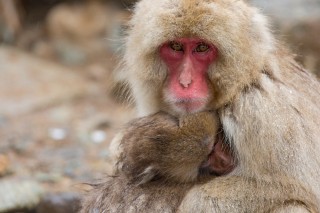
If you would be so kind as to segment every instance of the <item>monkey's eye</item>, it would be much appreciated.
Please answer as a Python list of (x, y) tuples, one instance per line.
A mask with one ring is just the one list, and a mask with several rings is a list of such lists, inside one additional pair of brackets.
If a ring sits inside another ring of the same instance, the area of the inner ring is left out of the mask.
[(175, 42), (170, 42), (170, 44), (169, 44), (171, 49), (175, 51), (183, 51), (183, 45), (181, 43)]
[(204, 43), (201, 43), (196, 47), (195, 51), (198, 52), (206, 52), (209, 48), (209, 46), (208, 45)]

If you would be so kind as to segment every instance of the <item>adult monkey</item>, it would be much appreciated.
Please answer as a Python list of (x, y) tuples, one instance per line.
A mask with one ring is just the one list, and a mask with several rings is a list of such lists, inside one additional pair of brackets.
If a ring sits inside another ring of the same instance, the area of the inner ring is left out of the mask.
[[(177, 211), (186, 212), (319, 212), (320, 206), (320, 98), (320, 84), (316, 79), (297, 64), (290, 53), (274, 39), (269, 30), (265, 19), (256, 9), (246, 5), (243, 1), (229, 0), (142, 0), (136, 7), (128, 34), (124, 59), (125, 76), (132, 90), (140, 116), (148, 115), (161, 110), (178, 116), (182, 114), (215, 109), (219, 115), (225, 138), (224, 142), (229, 144), (234, 151), (238, 163), (234, 171), (227, 175), (193, 187), (182, 199)], [(134, 204), (137, 212), (149, 211), (152, 206), (161, 205), (166, 192), (154, 195), (160, 187), (144, 189), (127, 184), (119, 188), (130, 189), (131, 201), (117, 207), (119, 211), (131, 210)], [(108, 192), (101, 190), (93, 200), (91, 206), (98, 209), (105, 206), (99, 204), (109, 201)], [(128, 190), (118, 190), (117, 195), (125, 202)], [(162, 201), (158, 203), (153, 196)]]

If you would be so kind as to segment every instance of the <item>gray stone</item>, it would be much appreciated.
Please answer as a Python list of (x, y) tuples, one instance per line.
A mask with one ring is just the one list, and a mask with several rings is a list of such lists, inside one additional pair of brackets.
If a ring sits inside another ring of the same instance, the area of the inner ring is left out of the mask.
[(67, 68), (44, 60), (11, 48), (1, 46), (0, 49), (0, 101), (1, 103), (0, 108), (1, 116), (17, 116), (43, 108), (53, 104), (59, 103), (63, 101), (78, 97), (85, 94), (89, 85), (84, 78)]
[(16, 212), (24, 210), (29, 210), (34, 208), (37, 206), (44, 191), (41, 186), (37, 183), (32, 181), (6, 180), (0, 180), (0, 212)]
[(51, 194), (45, 195), (37, 208), (36, 212), (39, 213), (74, 213), (78, 212), (80, 205), (80, 198), (79, 194), (72, 192), (63, 192), (65, 193)]

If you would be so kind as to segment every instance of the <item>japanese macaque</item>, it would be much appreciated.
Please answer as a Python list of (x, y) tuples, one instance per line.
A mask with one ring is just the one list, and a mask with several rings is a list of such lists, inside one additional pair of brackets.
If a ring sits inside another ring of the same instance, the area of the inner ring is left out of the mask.
[[(269, 29), (266, 19), (254, 8), (239, 0), (141, 0), (135, 7), (125, 44), (126, 50), (123, 63), (123, 75), (131, 88), (140, 117), (163, 111), (178, 117), (198, 112), (211, 110), (217, 112), (223, 135), (223, 143), (229, 146), (237, 162), (234, 169), (229, 173), (183, 189), (155, 181), (151, 181), (143, 187), (134, 185), (116, 178), (107, 180), (108, 184), (99, 185), (84, 205), (89, 209), (112, 212), (143, 212), (168, 210), (171, 205), (178, 204), (178, 208), (171, 208), (171, 211), (188, 212), (320, 212), (320, 82), (296, 63), (292, 54), (274, 38)], [(121, 134), (112, 142), (112, 149), (118, 151), (117, 158), (123, 151), (120, 145)], [(146, 132), (149, 127), (145, 126)]]

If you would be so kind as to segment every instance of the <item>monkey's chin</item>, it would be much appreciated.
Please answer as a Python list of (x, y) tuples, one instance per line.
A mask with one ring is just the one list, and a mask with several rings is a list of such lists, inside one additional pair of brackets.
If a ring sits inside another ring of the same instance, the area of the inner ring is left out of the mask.
[(183, 101), (178, 101), (174, 103), (174, 110), (178, 112), (180, 114), (186, 114), (199, 112), (205, 109), (206, 105), (206, 101), (200, 100), (187, 100)]

